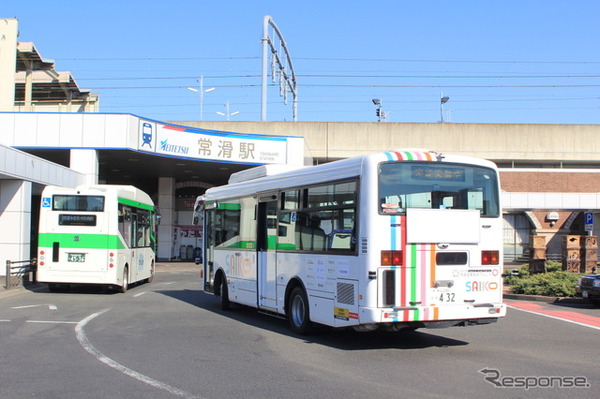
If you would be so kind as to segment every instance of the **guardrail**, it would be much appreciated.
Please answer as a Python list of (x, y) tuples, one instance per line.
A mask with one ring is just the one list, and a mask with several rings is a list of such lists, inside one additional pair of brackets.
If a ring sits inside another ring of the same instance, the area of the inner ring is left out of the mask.
[(32, 283), (36, 282), (37, 264), (37, 259), (34, 259), (18, 261), (14, 261), (6, 260), (6, 278), (5, 287), (7, 290), (20, 285), (25, 285), (26, 282)]

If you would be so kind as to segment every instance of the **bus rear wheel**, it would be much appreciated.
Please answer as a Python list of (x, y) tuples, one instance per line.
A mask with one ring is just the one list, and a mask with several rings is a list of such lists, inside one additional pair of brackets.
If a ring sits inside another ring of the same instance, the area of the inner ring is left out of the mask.
[(308, 299), (306, 293), (302, 287), (295, 287), (290, 294), (288, 312), (288, 319), (291, 330), (297, 334), (304, 335), (309, 332), (311, 323), (310, 323)]
[(122, 293), (126, 293), (128, 288), (128, 268), (126, 268), (124, 269), (123, 278), (123, 284), (120, 288), (120, 292)]
[(153, 281), (155, 273), (155, 265), (154, 261), (152, 261), (151, 268), (151, 274), (149, 278), (147, 280), (146, 278), (146, 283), (151, 283)]

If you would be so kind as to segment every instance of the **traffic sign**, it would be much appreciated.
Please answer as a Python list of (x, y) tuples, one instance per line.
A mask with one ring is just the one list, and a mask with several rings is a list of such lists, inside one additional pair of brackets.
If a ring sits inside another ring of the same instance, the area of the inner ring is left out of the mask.
[(584, 215), (585, 231), (591, 232), (592, 231), (593, 231), (594, 218), (594, 214), (591, 212), (585, 212)]

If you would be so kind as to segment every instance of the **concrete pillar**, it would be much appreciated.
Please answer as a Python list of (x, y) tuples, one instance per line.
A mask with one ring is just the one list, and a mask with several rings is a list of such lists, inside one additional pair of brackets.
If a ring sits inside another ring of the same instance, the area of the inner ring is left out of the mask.
[(176, 223), (175, 218), (175, 179), (171, 177), (159, 177), (158, 182), (158, 205), (161, 218), (158, 228), (158, 247), (157, 260), (169, 260), (176, 255), (173, 246), (175, 241), (174, 236), (175, 231), (174, 227)]
[(98, 184), (99, 167), (97, 151), (90, 149), (72, 149), (70, 152), (70, 168), (84, 174), (86, 178), (85, 184), (90, 185)]
[(0, 180), (0, 275), (6, 275), (5, 270), (6, 261), (9, 260), (13, 261), (26, 260), (30, 258), (31, 224), (31, 209), (32, 183), (19, 180)]
[(18, 22), (16, 19), (0, 19), (0, 112), (13, 112), (15, 109), (15, 89), (16, 67), (17, 48)]

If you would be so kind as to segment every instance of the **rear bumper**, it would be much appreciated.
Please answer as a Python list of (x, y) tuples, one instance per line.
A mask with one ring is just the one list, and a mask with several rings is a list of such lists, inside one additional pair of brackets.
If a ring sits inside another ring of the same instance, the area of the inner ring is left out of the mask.
[(454, 325), (461, 325), (488, 324), (506, 315), (506, 305), (502, 303), (489, 304), (456, 305), (440, 307), (436, 306), (401, 308), (372, 308), (364, 307), (359, 310), (359, 315), (358, 320), (359, 324), (382, 323), (419, 323), (429, 328), (435, 328), (436, 324), (441, 327)]
[(107, 284), (109, 280), (113, 282), (114, 278), (109, 279), (109, 275), (105, 272), (85, 272), (63, 271), (65, 272), (57, 271), (49, 271), (47, 272), (38, 268), (37, 281), (43, 283), (53, 283), (76, 284)]

